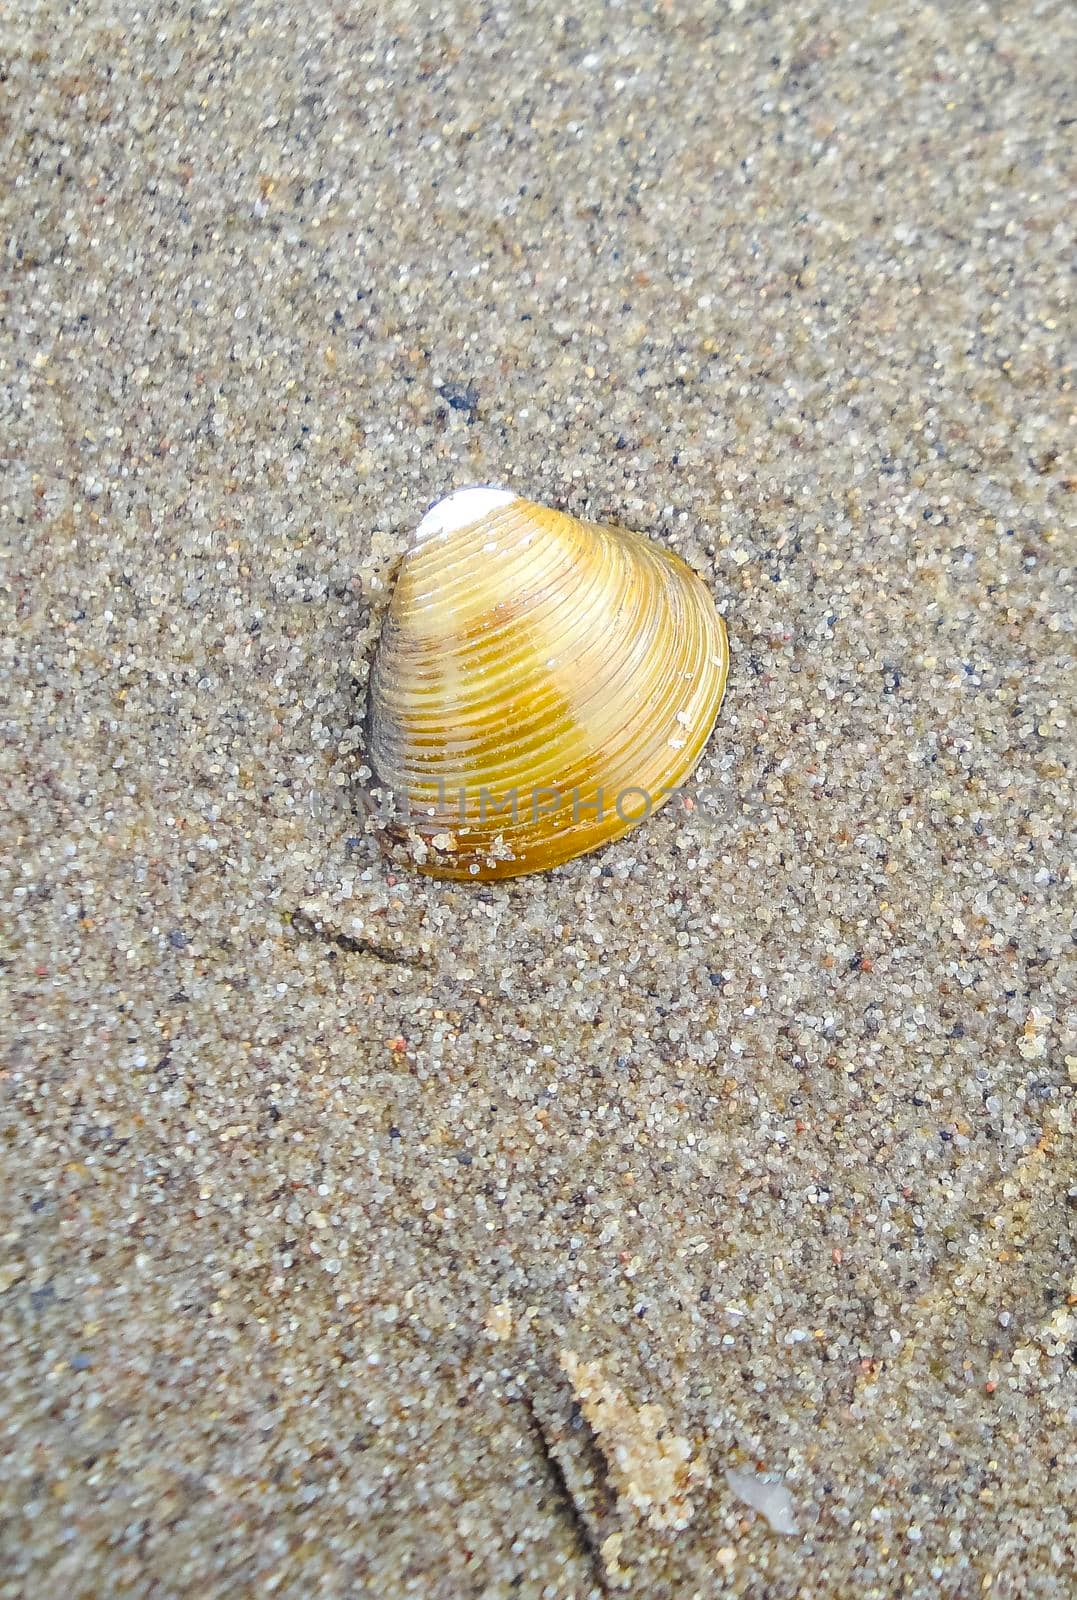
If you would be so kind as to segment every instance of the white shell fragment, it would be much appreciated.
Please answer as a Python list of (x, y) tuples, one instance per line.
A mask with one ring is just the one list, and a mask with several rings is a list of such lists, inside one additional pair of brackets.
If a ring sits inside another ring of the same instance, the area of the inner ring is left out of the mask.
[(733, 1494), (764, 1517), (773, 1532), (784, 1535), (795, 1535), (799, 1533), (791, 1492), (779, 1478), (758, 1476), (727, 1468), (725, 1478)]
[(512, 502), (517, 497), (513, 491), (490, 486), (473, 486), (455, 490), (430, 508), (419, 523), (413, 535), (413, 547), (435, 537), (443, 537), (478, 522), (493, 512)]

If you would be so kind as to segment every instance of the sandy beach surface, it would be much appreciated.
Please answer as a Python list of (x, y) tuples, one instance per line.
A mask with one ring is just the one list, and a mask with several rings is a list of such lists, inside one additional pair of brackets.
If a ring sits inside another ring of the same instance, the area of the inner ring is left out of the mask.
[[(1066, 3), (394, 4), (37, 2), (4, 9), (0, 532), (3, 542), (0, 1087), (0, 1597), (4, 1600), (404, 1600), (711, 1600), (1056, 1600), (1073, 1591), (1077, 1344), (1074, 971), (1069, 943), (1073, 569), (1069, 178), (1076, 13)], [(502, 886), (440, 884), (392, 867), (359, 810), (365, 674), (389, 565), (432, 499), (464, 482), (507, 484), (538, 501), (649, 532), (698, 568), (727, 618), (733, 659), (725, 708), (686, 797), (596, 856)]]

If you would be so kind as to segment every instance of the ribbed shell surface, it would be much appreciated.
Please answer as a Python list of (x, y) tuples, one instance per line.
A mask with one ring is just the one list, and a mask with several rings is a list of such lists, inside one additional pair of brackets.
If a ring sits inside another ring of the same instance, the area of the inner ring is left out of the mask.
[(703, 582), (676, 555), (632, 532), (591, 524), (518, 498), (467, 525), (417, 543), (403, 560), (376, 655), (370, 694), (370, 758), (377, 779), (408, 805), (409, 827), (424, 843), (415, 864), (436, 876), (484, 880), (549, 869), (617, 837), (660, 805), (693, 769), (716, 719), (724, 689), (728, 659), (725, 627)]

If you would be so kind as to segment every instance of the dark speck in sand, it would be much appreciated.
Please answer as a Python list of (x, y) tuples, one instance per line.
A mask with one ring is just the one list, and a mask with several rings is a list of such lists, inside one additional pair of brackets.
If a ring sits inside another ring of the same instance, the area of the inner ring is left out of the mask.
[(441, 390), (442, 396), (453, 410), (465, 414), (469, 423), (475, 423), (478, 419), (479, 395), (477, 387), (470, 385), (444, 384)]

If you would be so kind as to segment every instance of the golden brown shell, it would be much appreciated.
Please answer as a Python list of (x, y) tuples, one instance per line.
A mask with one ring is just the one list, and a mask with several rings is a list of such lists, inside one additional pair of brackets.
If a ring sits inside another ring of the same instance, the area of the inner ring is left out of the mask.
[(373, 666), (370, 700), (370, 758), (376, 776), (406, 807), (414, 865), (439, 877), (482, 880), (547, 870), (619, 836), (665, 801), (691, 772), (715, 723), (729, 666), (725, 626), (704, 583), (680, 558), (636, 533), (582, 521), (499, 490), (459, 489), (427, 514), (400, 570)]

